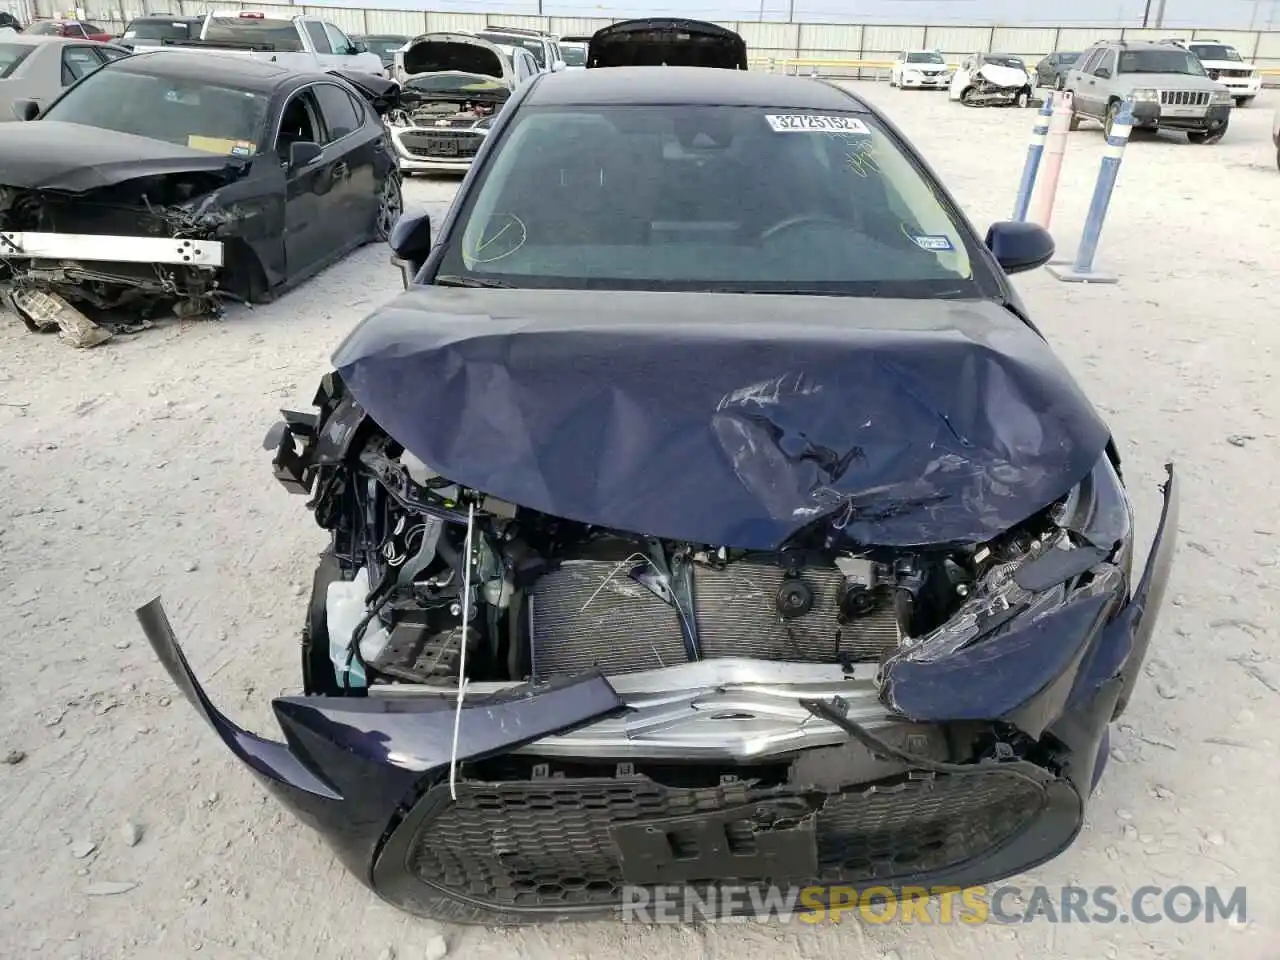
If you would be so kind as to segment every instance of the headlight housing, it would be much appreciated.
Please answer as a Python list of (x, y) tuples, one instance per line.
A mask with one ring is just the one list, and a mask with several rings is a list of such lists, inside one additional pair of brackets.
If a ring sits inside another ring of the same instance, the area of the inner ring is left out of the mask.
[(1228, 90), (1214, 90), (1211, 96), (1211, 104), (1218, 105), (1234, 103), (1232, 93)]
[[(1005, 625), (1023, 624), (1063, 605), (1076, 589), (1095, 592), (1129, 590), (1133, 559), (1133, 512), (1117, 472), (1105, 453), (1090, 473), (1055, 508), (1052, 517), (1056, 532), (1033, 541), (1021, 558), (993, 565), (977, 584), (963, 606), (941, 626), (905, 644), (902, 656), (909, 660), (937, 660), (1000, 631)], [(1088, 586), (1078, 586), (1085, 574), (1093, 576)]]
[(1130, 92), (1130, 99), (1136, 103), (1141, 102), (1159, 102), (1159, 92), (1153, 88), (1136, 88)]

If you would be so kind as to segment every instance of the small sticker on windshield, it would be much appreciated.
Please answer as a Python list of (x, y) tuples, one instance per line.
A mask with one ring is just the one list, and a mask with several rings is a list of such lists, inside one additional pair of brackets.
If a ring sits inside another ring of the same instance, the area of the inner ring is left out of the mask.
[(231, 155), (237, 157), (247, 157), (252, 156), (254, 149), (253, 144), (246, 142), (237, 142), (230, 150)]
[(944, 235), (926, 235), (922, 236), (915, 236), (912, 238), (917, 245), (923, 249), (931, 251), (953, 251), (954, 247), (950, 238)]
[(869, 135), (870, 131), (866, 124), (855, 118), (840, 116), (802, 115), (766, 115), (766, 119), (774, 133), (791, 132), (834, 133), (845, 133)]

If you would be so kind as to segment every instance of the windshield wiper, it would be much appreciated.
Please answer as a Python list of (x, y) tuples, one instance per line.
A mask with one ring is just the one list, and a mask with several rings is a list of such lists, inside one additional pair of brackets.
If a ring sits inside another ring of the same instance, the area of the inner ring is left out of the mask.
[(433, 285), (452, 287), (497, 288), (511, 288), (511, 284), (497, 280), (474, 278), (455, 275), (439, 275), (433, 279)]

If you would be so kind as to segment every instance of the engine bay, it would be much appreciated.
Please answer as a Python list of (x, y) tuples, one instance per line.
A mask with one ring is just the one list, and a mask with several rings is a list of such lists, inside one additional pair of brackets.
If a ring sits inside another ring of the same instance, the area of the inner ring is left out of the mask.
[(370, 420), (331, 374), (320, 391), (321, 415), (289, 413), (265, 444), (276, 451), (275, 475), (296, 492), (309, 492), (316, 521), (333, 534), (328, 577), (318, 579), (312, 610), (324, 611), (309, 627), (314, 692), (359, 692), (374, 684), (409, 683), (455, 687), (463, 676), (468, 682), (544, 681), (595, 670), (614, 676), (709, 659), (733, 657), (815, 664), (876, 664), (927, 646), (956, 649), (1035, 602), (1060, 603), (1067, 587), (1059, 584), (1036, 597), (1017, 583), (1016, 572), (1071, 539), (1061, 523), (1069, 504), (1060, 501), (989, 543), (905, 549), (844, 544), (833, 525), (825, 522), (777, 551), (763, 552), (644, 536), (553, 517), (459, 486), (412, 456)]

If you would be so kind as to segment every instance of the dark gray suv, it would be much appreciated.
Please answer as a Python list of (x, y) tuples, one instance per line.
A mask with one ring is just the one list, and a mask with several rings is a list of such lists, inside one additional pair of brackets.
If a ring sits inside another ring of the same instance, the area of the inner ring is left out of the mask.
[(1224, 85), (1209, 78), (1196, 55), (1176, 46), (1145, 42), (1105, 41), (1086, 50), (1068, 72), (1064, 87), (1074, 95), (1074, 110), (1070, 129), (1077, 129), (1081, 117), (1100, 120), (1109, 134), (1122, 100), (1133, 100), (1134, 127), (1183, 130), (1191, 143), (1216, 143), (1226, 134), (1233, 102), (1232, 94)]

